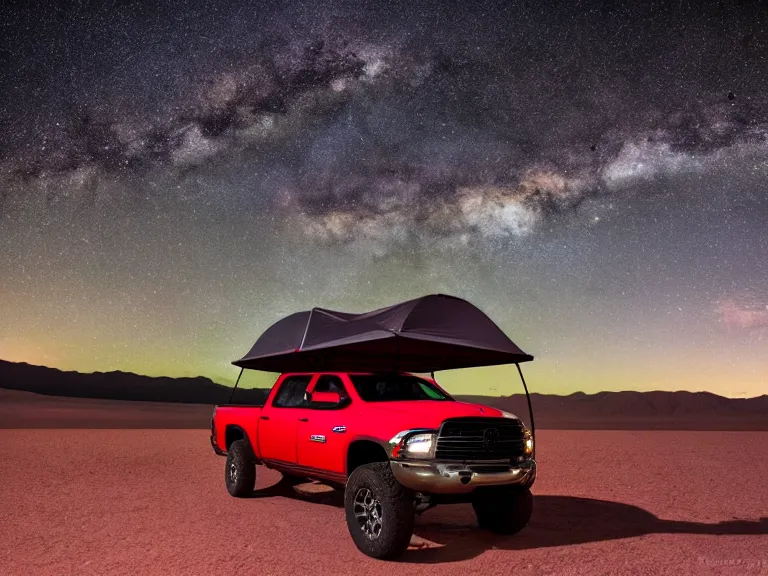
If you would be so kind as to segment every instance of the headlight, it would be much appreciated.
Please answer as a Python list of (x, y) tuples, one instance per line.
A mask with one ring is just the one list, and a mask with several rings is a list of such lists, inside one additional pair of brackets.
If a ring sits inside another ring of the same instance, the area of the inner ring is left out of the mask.
[(530, 430), (526, 429), (524, 432), (524, 453), (529, 456), (533, 454), (534, 448), (534, 441)]
[(502, 417), (512, 419), (519, 420), (519, 419), (516, 415), (502, 410), (501, 413)]
[(427, 457), (431, 455), (434, 442), (434, 434), (417, 434), (407, 439), (402, 452), (408, 456), (421, 457)]
[(405, 436), (411, 432), (413, 431), (409, 430), (405, 430), (398, 433), (392, 438), (390, 439), (389, 443), (394, 446), (395, 445), (399, 444)]
[(391, 451), (391, 456), (394, 458), (402, 457), (427, 458), (433, 457), (436, 443), (436, 434), (428, 432), (420, 432), (416, 433), (407, 430), (397, 434), (390, 440), (390, 444), (394, 445)]

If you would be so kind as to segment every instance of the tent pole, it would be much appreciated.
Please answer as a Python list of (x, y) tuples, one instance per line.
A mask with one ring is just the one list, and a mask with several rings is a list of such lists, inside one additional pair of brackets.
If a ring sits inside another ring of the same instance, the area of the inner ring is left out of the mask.
[(303, 348), (306, 337), (311, 320), (312, 313), (314, 310), (314, 308), (310, 310), (305, 328), (299, 348), (299, 350), (302, 350)]
[(400, 351), (399, 342), (399, 338), (396, 333), (394, 336), (395, 340), (395, 374), (399, 374), (399, 359)]
[(229, 404), (231, 404), (233, 399), (234, 393), (238, 385), (244, 369), (242, 367), (241, 370), (239, 374), (234, 387), (233, 388), (229, 398)]
[(526, 396), (529, 412), (530, 421), (531, 427), (531, 435), (534, 442), (534, 455), (536, 446), (535, 439), (535, 429), (534, 418), (531, 400), (529, 392), (521, 369), (519, 363), (515, 363), (520, 377), (523, 384)]

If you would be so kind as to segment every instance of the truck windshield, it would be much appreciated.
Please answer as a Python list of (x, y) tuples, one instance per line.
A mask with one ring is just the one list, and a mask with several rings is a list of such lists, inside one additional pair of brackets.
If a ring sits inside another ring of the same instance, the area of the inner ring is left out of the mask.
[(415, 376), (394, 374), (382, 374), (380, 375), (353, 375), (349, 376), (357, 392), (364, 401), (369, 402), (400, 401), (427, 400), (451, 400), (453, 399), (431, 383)]

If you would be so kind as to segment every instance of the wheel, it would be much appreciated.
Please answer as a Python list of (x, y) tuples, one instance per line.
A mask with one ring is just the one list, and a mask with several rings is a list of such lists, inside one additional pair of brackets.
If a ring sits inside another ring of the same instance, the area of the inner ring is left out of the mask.
[(256, 476), (255, 463), (251, 453), (250, 449), (245, 440), (238, 440), (233, 442), (229, 448), (225, 468), (225, 481), (228, 492), (231, 496), (240, 498), (250, 496), (253, 492), (255, 486)]
[(529, 488), (524, 490), (512, 490), (500, 492), (492, 492), (479, 494), (473, 499), (472, 504), (477, 517), (479, 526), (490, 530), (495, 533), (508, 535), (517, 533), (527, 525), (531, 516), (533, 508), (533, 496)]
[(358, 549), (368, 556), (379, 559), (392, 559), (398, 557), (407, 549), (413, 532), (414, 518), (414, 497), (412, 493), (397, 482), (391, 470), (389, 462), (368, 464), (356, 468), (349, 477), (345, 490), (345, 511), (348, 528), (354, 542)]

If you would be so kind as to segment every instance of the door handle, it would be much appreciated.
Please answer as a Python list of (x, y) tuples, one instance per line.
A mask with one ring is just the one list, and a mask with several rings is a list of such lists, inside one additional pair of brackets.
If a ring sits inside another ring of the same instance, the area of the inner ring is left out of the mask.
[(269, 417), (267, 416), (260, 416), (260, 419), (265, 420), (269, 420)]
[(298, 421), (301, 422), (308, 422), (308, 418), (299, 418)]

